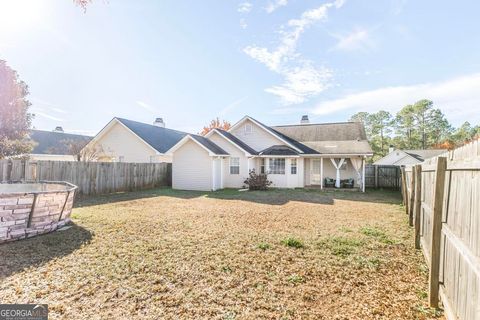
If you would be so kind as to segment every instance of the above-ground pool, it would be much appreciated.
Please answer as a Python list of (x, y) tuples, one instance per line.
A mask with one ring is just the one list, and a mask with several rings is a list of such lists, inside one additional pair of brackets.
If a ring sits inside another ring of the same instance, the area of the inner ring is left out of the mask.
[(50, 232), (70, 222), (70, 215), (73, 205), (73, 200), (77, 187), (67, 182), (44, 182), (32, 183), (26, 182), (24, 183), (0, 183), (0, 243), (16, 240)]

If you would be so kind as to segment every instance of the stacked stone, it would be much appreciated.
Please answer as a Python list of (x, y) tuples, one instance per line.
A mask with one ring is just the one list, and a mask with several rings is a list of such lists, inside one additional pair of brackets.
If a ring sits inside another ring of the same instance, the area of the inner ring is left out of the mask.
[(26, 194), (22, 195), (16, 194), (12, 194), (2, 195), (0, 199), (0, 243), (34, 236), (52, 231), (70, 222), (70, 215), (73, 207), (74, 191), (70, 192), (38, 193), (35, 198), (35, 194)]

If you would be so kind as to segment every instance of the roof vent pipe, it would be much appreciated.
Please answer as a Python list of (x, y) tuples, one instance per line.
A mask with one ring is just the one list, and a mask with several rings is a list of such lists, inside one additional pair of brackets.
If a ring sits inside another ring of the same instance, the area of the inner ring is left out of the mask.
[(310, 123), (308, 115), (303, 115), (301, 119), (301, 122), (299, 123), (304, 124), (308, 124)]
[(165, 128), (165, 124), (163, 120), (163, 118), (156, 118), (153, 124), (155, 126)]
[(53, 132), (57, 132), (62, 133), (64, 132), (63, 128), (61, 126), (57, 126), (53, 131)]

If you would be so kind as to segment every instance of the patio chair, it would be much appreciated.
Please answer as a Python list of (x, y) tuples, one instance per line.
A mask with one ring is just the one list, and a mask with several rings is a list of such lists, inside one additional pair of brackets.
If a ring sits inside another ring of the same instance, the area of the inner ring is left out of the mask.
[(348, 178), (350, 179), (345, 179), (341, 180), (341, 188), (353, 188), (354, 186), (354, 179), (352, 178)]
[(328, 177), (324, 179), (324, 183), (325, 187), (330, 188), (336, 187), (335, 186), (335, 179), (329, 178)]

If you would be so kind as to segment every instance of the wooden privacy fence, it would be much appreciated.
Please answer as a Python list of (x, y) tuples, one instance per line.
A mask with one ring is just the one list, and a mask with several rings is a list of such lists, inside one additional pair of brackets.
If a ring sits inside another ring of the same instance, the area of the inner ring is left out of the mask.
[(429, 266), (429, 302), (432, 307), (437, 307), (440, 301), (442, 302), (448, 319), (458, 319), (463, 320), (480, 319), (480, 141), (477, 141), (427, 161), (419, 165), (402, 169), (402, 179), (406, 182), (402, 188), (403, 199), (410, 224), (415, 227), (415, 248), (421, 248)]
[(391, 165), (378, 165), (368, 164), (365, 168), (365, 186), (369, 188), (385, 188), (399, 190), (401, 185), (401, 178), (400, 167)]
[(171, 164), (163, 163), (128, 163), (57, 161), (39, 161), (17, 160), (0, 160), (0, 181), (3, 182), (24, 180), (31, 181), (65, 181), (79, 186), (78, 193), (84, 195), (91, 195), (104, 194), (125, 191), (131, 191), (171, 185)]

